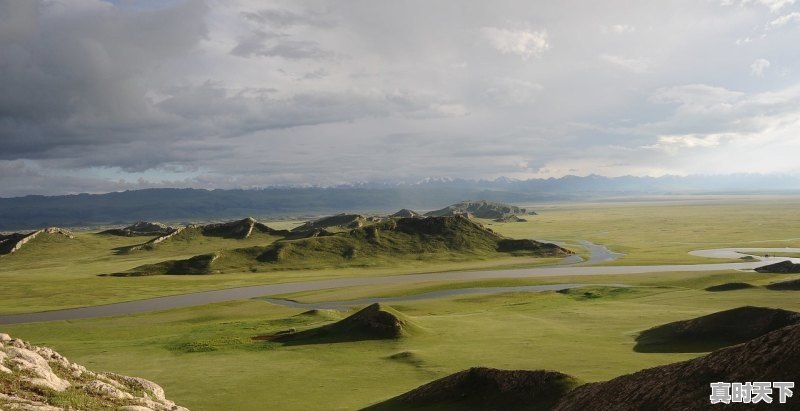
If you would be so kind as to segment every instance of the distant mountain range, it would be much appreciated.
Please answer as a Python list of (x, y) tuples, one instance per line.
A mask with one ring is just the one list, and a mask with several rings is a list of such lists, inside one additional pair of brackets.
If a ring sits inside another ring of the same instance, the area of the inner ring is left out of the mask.
[(34, 229), (51, 226), (75, 227), (102, 224), (126, 224), (141, 220), (155, 220), (179, 222), (218, 219), (241, 218), (247, 216), (299, 216), (343, 212), (393, 212), (398, 209), (431, 210), (462, 200), (484, 200), (517, 203), (560, 201), (582, 201), (613, 197), (680, 194), (719, 194), (800, 193), (800, 177), (783, 175), (759, 175), (747, 174), (721, 176), (605, 177), (597, 175), (525, 180), (499, 179), (490, 181), (451, 179), (398, 184), (380, 183), (367, 183), (327, 187), (278, 187), (258, 189), (207, 190), (203, 189), (149, 189), (101, 194), (85, 194), (54, 196), (33, 195), (22, 197), (0, 198), (0, 230)]

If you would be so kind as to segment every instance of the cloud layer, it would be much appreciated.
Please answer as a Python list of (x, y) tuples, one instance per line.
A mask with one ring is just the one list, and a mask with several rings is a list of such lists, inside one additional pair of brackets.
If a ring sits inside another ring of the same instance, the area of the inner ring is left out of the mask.
[(157, 186), (255, 187), (279, 184), (336, 184), (363, 181), (415, 181), (430, 177), (497, 178), (536, 178), (569, 174), (642, 175), (757, 172), (799, 173), (800, 167), (790, 154), (800, 152), (800, 81), (796, 81), (800, 57), (794, 50), (800, 29), (800, 10), (793, 0), (679, 1), (654, 4), (627, 0), (611, 6), (569, 0), (557, 3), (510, 0), (498, 2), (382, 2), (362, 0), (345, 4), (304, 1), (200, 1), (0, 0), (0, 196), (94, 192)]

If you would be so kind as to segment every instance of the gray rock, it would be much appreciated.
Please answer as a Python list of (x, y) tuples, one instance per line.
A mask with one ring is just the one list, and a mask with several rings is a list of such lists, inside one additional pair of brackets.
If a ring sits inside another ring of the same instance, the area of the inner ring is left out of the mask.
[[(63, 356), (50, 348), (33, 346), (24, 341), (12, 338), (5, 334), (0, 334), (0, 338), (6, 343), (0, 346), (0, 373), (9, 373), (26, 381), (35, 386), (46, 387), (60, 392), (70, 387), (91, 395), (103, 404), (103, 409), (120, 409), (134, 411), (189, 411), (165, 398), (164, 390), (159, 385), (145, 379), (110, 373), (95, 373), (76, 363), (71, 363)], [(35, 390), (28, 392), (29, 386), (24, 384), (7, 392), (0, 393), (0, 402), (5, 410), (62, 411), (63, 409), (43, 402), (46, 398), (37, 394)], [(63, 376), (56, 374), (51, 366), (55, 367)]]
[(83, 386), (85, 390), (92, 393), (110, 398), (121, 399), (130, 399), (134, 397), (131, 394), (123, 391), (123, 390), (105, 382), (97, 380), (93, 380)]
[(12, 364), (36, 376), (23, 378), (32, 384), (52, 389), (59, 392), (66, 390), (71, 384), (67, 381), (62, 379), (55, 374), (47, 361), (42, 356), (35, 352), (24, 348), (15, 347), (11, 347), (5, 350)]

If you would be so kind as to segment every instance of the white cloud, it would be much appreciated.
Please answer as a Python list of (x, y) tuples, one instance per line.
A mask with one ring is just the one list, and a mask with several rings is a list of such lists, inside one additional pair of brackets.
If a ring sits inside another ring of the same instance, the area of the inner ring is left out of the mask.
[(770, 22), (770, 27), (776, 27), (774, 28), (782, 27), (790, 23), (794, 24), (796, 23), (800, 23), (800, 12), (793, 12), (788, 14), (781, 16), (775, 19)]
[(486, 27), (482, 29), (483, 36), (489, 41), (491, 46), (503, 54), (511, 54), (519, 56), (523, 60), (527, 60), (532, 57), (540, 57), (542, 53), (550, 49), (550, 45), (548, 41), (548, 35), (546, 30), (533, 31), (523, 30), (514, 30), (491, 27)]
[(650, 65), (648, 61), (644, 59), (634, 58), (629, 58), (620, 56), (605, 54), (603, 54), (599, 57), (604, 61), (634, 73), (641, 74), (648, 71)]
[(762, 77), (767, 69), (772, 65), (767, 59), (760, 58), (755, 60), (750, 66), (751, 73), (755, 76)]
[(720, 145), (721, 141), (732, 137), (731, 135), (721, 134), (700, 135), (696, 134), (687, 134), (685, 135), (665, 135), (659, 136), (657, 142), (652, 145), (643, 146), (643, 148), (648, 149), (660, 150), (672, 154), (676, 154), (683, 149), (703, 148), (714, 147)]
[(755, 4), (764, 6), (768, 8), (773, 12), (776, 12), (787, 6), (794, 4), (796, 0), (729, 0), (721, 0), (721, 5), (728, 5), (737, 4), (746, 5)]
[(772, 11), (777, 11), (781, 9), (786, 6), (794, 4), (796, 0), (754, 0), (763, 5), (768, 7)]
[(650, 101), (656, 103), (678, 103), (680, 111), (684, 112), (701, 113), (705, 113), (725, 111), (729, 111), (733, 106), (744, 94), (740, 92), (731, 91), (721, 87), (710, 86), (703, 84), (691, 84), (680, 86), (661, 88), (656, 90), (654, 94), (650, 97)]
[(608, 28), (612, 33), (619, 34), (626, 34), (633, 33), (637, 30), (634, 26), (626, 24), (614, 24)]
[(771, 92), (759, 93), (742, 93), (704, 85), (691, 85), (663, 89), (651, 100), (680, 103), (673, 115), (663, 121), (636, 129), (637, 133), (656, 135), (655, 142), (641, 145), (641, 156), (648, 161), (656, 161), (668, 168), (676, 168), (688, 173), (768, 173), (772, 172), (795, 173), (800, 170), (793, 158), (800, 148), (800, 88), (800, 84)]

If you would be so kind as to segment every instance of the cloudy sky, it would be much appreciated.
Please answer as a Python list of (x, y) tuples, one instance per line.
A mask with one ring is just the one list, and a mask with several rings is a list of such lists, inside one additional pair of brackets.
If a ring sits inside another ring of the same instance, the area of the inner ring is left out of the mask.
[(800, 0), (468, 1), (254, 1), (54, 0), (28, 1), (0, 0), (0, 196), (110, 191), (158, 186), (222, 188), (297, 184), (329, 185), (362, 181), (413, 182), (428, 178), (538, 178), (570, 174), (631, 175), (758, 173), (800, 174)]

